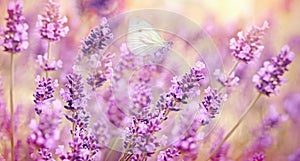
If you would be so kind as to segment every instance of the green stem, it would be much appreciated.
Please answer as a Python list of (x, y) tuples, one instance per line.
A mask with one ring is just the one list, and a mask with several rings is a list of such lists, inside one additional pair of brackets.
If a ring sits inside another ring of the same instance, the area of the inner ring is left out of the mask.
[[(48, 41), (47, 55), (47, 61), (49, 61), (50, 57), (51, 41)], [(46, 72), (46, 78), (50, 77), (49, 76), (49, 74), (47, 70)]]
[(249, 106), (248, 106), (246, 110), (242, 115), (238, 121), (233, 127), (227, 134), (223, 139), (221, 142), (210, 155), (208, 159), (206, 160), (208, 160), (213, 156), (216, 154), (216, 153), (221, 147), (224, 143), (233, 133), (241, 123), (249, 112), (254, 106), (256, 102), (257, 102), (261, 95), (261, 93), (259, 93), (252, 101)]
[(11, 52), (10, 68), (10, 115), (11, 131), (11, 160), (14, 161), (14, 107), (13, 94), (14, 78), (14, 54), (12, 53)]

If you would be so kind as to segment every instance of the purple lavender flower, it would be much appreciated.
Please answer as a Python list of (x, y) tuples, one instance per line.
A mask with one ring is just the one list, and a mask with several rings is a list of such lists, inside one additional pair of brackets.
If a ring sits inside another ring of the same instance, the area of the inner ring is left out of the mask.
[(34, 101), (36, 105), (36, 110), (37, 114), (40, 114), (42, 112), (39, 105), (45, 103), (45, 101), (50, 99), (53, 98), (54, 92), (54, 88), (58, 87), (58, 81), (56, 80), (53, 81), (51, 78), (46, 79), (45, 77), (42, 78), (38, 75), (35, 80), (38, 84), (38, 87), (36, 89), (36, 93), (32, 95), (35, 97)]
[(263, 26), (261, 27), (253, 26), (249, 32), (243, 33), (242, 31), (237, 34), (238, 39), (232, 38), (230, 41), (230, 49), (232, 50), (232, 54), (236, 59), (244, 62), (247, 63), (251, 62), (255, 57), (259, 57), (264, 47), (261, 42), (266, 29), (270, 28), (268, 22), (264, 22)]
[(258, 152), (260, 153), (254, 153), (252, 157), (253, 158), (248, 159), (248, 161), (265, 161), (265, 154), (262, 152)]
[[(197, 62), (195, 66), (190, 69), (189, 73), (185, 74), (181, 80), (177, 78), (173, 79), (172, 86), (170, 89), (170, 92), (162, 95), (157, 103), (155, 108), (153, 112), (148, 113), (144, 114), (142, 118), (133, 117), (131, 124), (126, 130), (126, 135), (124, 139), (124, 147), (131, 153), (140, 155), (144, 155), (149, 158), (155, 152), (156, 148), (159, 144), (155, 135), (152, 135), (157, 131), (161, 130), (161, 123), (168, 118), (166, 116), (168, 111), (172, 110), (176, 111), (179, 110), (178, 104), (181, 103), (187, 104), (186, 99), (196, 94), (190, 92), (195, 88), (200, 86), (200, 80), (204, 79), (203, 70), (205, 66), (202, 62)], [(190, 158), (194, 158), (196, 154), (196, 140), (193, 139), (196, 137), (188, 137), (187, 140), (183, 140), (189, 144), (183, 144), (190, 146), (180, 147), (181, 148), (188, 148), (195, 150), (190, 153), (186, 155)], [(190, 154), (192, 156), (188, 156)]]
[(226, 100), (226, 95), (223, 96), (222, 93), (218, 92), (218, 90), (216, 89), (212, 89), (213, 88), (209, 87), (204, 90), (205, 95), (202, 102), (202, 106), (210, 116), (212, 118), (214, 118), (216, 114), (219, 114), (220, 106), (221, 108), (221, 103)]
[(138, 120), (134, 117), (130, 126), (126, 128), (125, 136), (124, 145), (125, 148), (129, 148), (129, 152), (134, 154), (150, 156), (155, 153), (155, 150), (158, 145), (158, 142), (156, 142), (156, 138), (152, 133), (157, 131), (160, 130), (159, 123), (159, 122), (152, 121), (151, 123), (146, 120)]
[(173, 148), (167, 148), (166, 150), (162, 151), (160, 151), (157, 157), (157, 161), (172, 161), (179, 158), (180, 152), (176, 147), (171, 147)]
[(271, 58), (271, 60), (267, 61), (264, 62), (263, 65), (253, 77), (253, 79), (252, 79), (256, 86), (257, 90), (261, 93), (266, 95), (269, 96), (272, 94), (278, 94), (279, 91), (275, 88), (278, 86), (282, 85), (282, 84), (285, 80), (281, 79), (280, 77), (285, 73), (283, 72), (288, 71), (287, 67), (292, 61), (294, 57), (294, 53), (290, 51), (289, 47), (287, 46), (283, 46), (278, 56), (276, 57)]
[(33, 155), (30, 157), (34, 158), (35, 161), (57, 161), (53, 158), (53, 154), (49, 151), (50, 150), (46, 148), (43, 148), (39, 149), (37, 156), (33, 156)]
[(67, 23), (67, 20), (66, 16), (62, 16), (60, 13), (60, 5), (54, 1), (53, 0), (49, 0), (45, 8), (45, 13), (41, 15), (38, 15), (38, 19), (37, 26), (39, 29), (41, 37), (48, 40), (53, 41), (58, 41), (63, 37), (65, 37), (69, 30), (69, 27), (64, 25)]
[(106, 47), (108, 41), (112, 39), (113, 35), (107, 20), (106, 18), (102, 18), (99, 26), (91, 30), (91, 31), (86, 39), (82, 41), (82, 45), (80, 49), (81, 49), (79, 53), (76, 58), (75, 64), (73, 68), (74, 73), (81, 75), (85, 81), (89, 84), (91, 88), (86, 88), (84, 89), (89, 92), (86, 93), (90, 93), (90, 90), (94, 90), (99, 87), (103, 85), (105, 82), (111, 78), (112, 70), (112, 65), (111, 60), (114, 55), (108, 52), (104, 52), (104, 48)]
[(67, 110), (71, 110), (71, 111), (80, 109), (86, 105), (86, 101), (87, 101), (85, 97), (84, 88), (82, 81), (82, 76), (75, 74), (70, 74), (66, 76), (68, 83), (64, 86), (66, 86), (67, 90), (61, 89), (60, 91), (60, 95), (61, 95), (63, 99), (67, 104), (65, 107)]
[(205, 65), (200, 61), (196, 63), (195, 67), (191, 68), (190, 72), (185, 74), (182, 79), (177, 78), (179, 77), (174, 77), (172, 80), (172, 85), (169, 92), (163, 95), (161, 95), (159, 100), (156, 105), (158, 109), (158, 111), (165, 110), (167, 109), (172, 111), (176, 111), (181, 110), (177, 106), (177, 102), (185, 104), (187, 103), (186, 101), (190, 96), (195, 95), (196, 92), (197, 94), (197, 91), (193, 91), (193, 89), (198, 89), (196, 88), (200, 86), (200, 81), (204, 79), (204, 76), (202, 71), (205, 67)]
[(39, 65), (44, 71), (54, 71), (59, 69), (62, 68), (63, 62), (60, 60), (54, 61), (56, 60), (48, 60), (48, 56), (47, 55), (49, 54), (45, 53), (44, 55), (38, 55), (36, 61)]
[(110, 27), (106, 18), (102, 18), (99, 26), (91, 31), (88, 37), (83, 41), (83, 45), (81, 47), (81, 51), (86, 54), (94, 54), (98, 52), (100, 50), (105, 49), (103, 48), (107, 46), (106, 41), (112, 39), (113, 37)]
[(59, 125), (61, 123), (62, 113), (62, 105), (60, 101), (58, 100), (54, 100), (46, 103), (41, 104), (40, 106), (42, 113), (39, 114), (39, 122), (38, 122), (34, 119), (31, 120), (29, 127), (31, 128), (32, 132), (28, 137), (27, 142), (29, 144), (37, 148), (42, 148), (53, 149), (57, 144), (57, 142), (60, 138), (60, 134)]
[(62, 160), (68, 159), (69, 160), (94, 160), (96, 155), (99, 151), (103, 147), (99, 145), (99, 143), (94, 133), (92, 133), (88, 127), (90, 115), (86, 110), (87, 102), (87, 98), (84, 92), (84, 88), (81, 75), (72, 74), (67, 75), (68, 82), (66, 85), (67, 90), (61, 89), (61, 95), (67, 104), (67, 105), (63, 106), (71, 113), (66, 115), (67, 119), (72, 122), (73, 126), (71, 133), (73, 137), (72, 141), (68, 143), (72, 151), (65, 153), (61, 149), (57, 151), (57, 155), (58, 154)]
[(7, 51), (13, 53), (17, 53), (25, 49), (27, 49), (29, 45), (28, 40), (28, 33), (27, 31), (29, 27), (27, 23), (25, 22), (25, 18), (22, 14), (22, 10), (23, 4), (21, 0), (15, 1), (17, 2), (11, 1), (9, 2), (7, 11), (8, 13), (8, 17), (6, 18), (7, 22), (6, 27), (8, 28), (0, 35), (4, 36), (3, 47), (4, 47), (4, 51)]
[(288, 161), (296, 161), (300, 160), (300, 148), (298, 148), (294, 153), (288, 156)]
[(71, 152), (64, 153), (63, 150), (64, 147), (62, 146), (58, 147), (61, 149), (57, 149), (56, 154), (59, 155), (60, 159), (65, 160), (86, 160), (91, 161), (95, 160), (96, 155), (99, 151), (101, 147), (98, 142), (98, 141), (92, 133), (83, 129), (78, 126), (76, 126), (74, 132), (74, 139), (69, 143), (70, 149), (71, 147)]

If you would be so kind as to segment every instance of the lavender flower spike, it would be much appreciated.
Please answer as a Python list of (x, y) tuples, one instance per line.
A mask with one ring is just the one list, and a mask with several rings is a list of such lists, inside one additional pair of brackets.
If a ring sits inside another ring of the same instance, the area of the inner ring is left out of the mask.
[(221, 108), (221, 103), (226, 100), (227, 95), (221, 95), (223, 94), (217, 91), (219, 90), (215, 89), (212, 89), (210, 86), (206, 88), (204, 92), (205, 93), (205, 97), (203, 99), (202, 104), (201, 104), (203, 108), (204, 108), (206, 113), (208, 114), (210, 118), (214, 118), (216, 114), (219, 114), (220, 106)]
[(35, 80), (38, 84), (38, 88), (37, 86), (36, 91), (34, 95), (33, 93), (34, 99), (35, 97), (34, 102), (36, 104), (36, 108), (35, 109), (38, 115), (39, 114), (42, 112), (39, 105), (45, 103), (45, 101), (50, 99), (53, 98), (54, 92), (54, 88), (58, 87), (58, 81), (56, 80), (53, 81), (51, 78), (46, 79), (45, 77), (42, 78), (38, 75)]
[(260, 93), (270, 96), (270, 94), (277, 94), (279, 90), (276, 90), (276, 87), (281, 85), (285, 80), (281, 79), (280, 77), (285, 73), (283, 72), (288, 71), (287, 67), (292, 61), (294, 57), (294, 53), (290, 51), (289, 47), (287, 45), (283, 47), (282, 48), (278, 56), (276, 57), (271, 58), (271, 60), (263, 62), (263, 68), (262, 66), (259, 70), (253, 77), (253, 82), (255, 83), (256, 87)]
[(247, 63), (251, 62), (255, 57), (259, 57), (264, 47), (261, 41), (265, 32), (265, 30), (269, 28), (269, 24), (265, 21), (262, 27), (253, 26), (249, 32), (243, 33), (241, 30), (237, 35), (238, 39), (232, 38), (230, 41), (230, 49), (232, 50), (232, 54), (236, 59), (244, 62)]
[(69, 26), (65, 26), (65, 24), (67, 21), (67, 20), (66, 16), (62, 16), (60, 13), (60, 5), (52, 0), (49, 0), (45, 8), (45, 13), (41, 15), (38, 15), (38, 19), (37, 26), (39, 28), (40, 34), (42, 38), (47, 39), (51, 41), (58, 41), (63, 37), (65, 37), (69, 30)]
[(4, 47), (4, 51), (7, 51), (13, 53), (17, 53), (23, 50), (28, 48), (29, 45), (28, 40), (28, 33), (27, 31), (29, 27), (27, 23), (25, 22), (25, 18), (22, 14), (22, 9), (23, 3), (19, 0), (15, 2), (11, 1), (9, 2), (7, 11), (8, 13), (8, 17), (6, 18), (7, 22), (6, 25), (7, 29), (2, 32), (4, 33), (0, 35), (4, 37), (4, 39), (1, 45)]

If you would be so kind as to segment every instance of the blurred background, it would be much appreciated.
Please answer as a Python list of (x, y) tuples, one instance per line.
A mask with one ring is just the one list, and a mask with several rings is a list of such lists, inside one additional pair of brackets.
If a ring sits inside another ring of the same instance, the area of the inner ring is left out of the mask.
[[(215, 0), (60, 0), (62, 14), (67, 16), (70, 29), (68, 36), (52, 46), (53, 57), (62, 59), (64, 63), (64, 68), (55, 74), (55, 77), (64, 79), (66, 73), (70, 72), (76, 55), (81, 44), (81, 40), (86, 37), (90, 30), (99, 24), (101, 17), (113, 18), (120, 14), (136, 10), (151, 9), (159, 9), (171, 11), (184, 16), (195, 23), (208, 34), (215, 44), (223, 61), (224, 69), (227, 72), (233, 64), (234, 60), (229, 51), (229, 40), (236, 35), (237, 32), (242, 30), (246, 31), (253, 25), (261, 26), (266, 19), (270, 24), (270, 28), (266, 33), (264, 40), (265, 49), (259, 61), (248, 65), (240, 64), (237, 69), (237, 73), (241, 78), (241, 84), (237, 87), (231, 89), (228, 100), (225, 104), (217, 125), (212, 134), (207, 140), (202, 142), (201, 149), (199, 156), (207, 156), (207, 153), (217, 137), (218, 131), (221, 127), (224, 131), (228, 131), (237, 120), (254, 96), (256, 91), (252, 82), (252, 76), (261, 65), (262, 61), (279, 53), (282, 46), (288, 44), (296, 56), (294, 61), (289, 67), (289, 71), (284, 76), (289, 79), (287, 83), (280, 87), (280, 92), (279, 96), (264, 97), (258, 102), (254, 110), (249, 114), (244, 122), (237, 130), (234, 135), (228, 141), (230, 144), (229, 155), (232, 160), (240, 160), (251, 143), (257, 137), (253, 135), (254, 129), (258, 127), (266, 116), (268, 116), (270, 107), (274, 107), (283, 118), (279, 126), (273, 129), (270, 133), (272, 143), (265, 151), (267, 160), (287, 160), (288, 156), (296, 151), (300, 146), (300, 71), (298, 64), (300, 61), (299, 55), (300, 51), (300, 1), (296, 0)], [(46, 1), (42, 0), (24, 0), (24, 14), (29, 25), (30, 45), (29, 49), (24, 51), (17, 57), (16, 64), (15, 100), (16, 104), (23, 107), (21, 110), (29, 113), (34, 117), (32, 111), (33, 99), (32, 94), (35, 89), (34, 77), (41, 71), (37, 71), (37, 65), (35, 59), (37, 54), (43, 54), (46, 50), (46, 43), (39, 39), (39, 35), (35, 26), (37, 19), (37, 15), (43, 12)], [(4, 98), (8, 101), (8, 85), (9, 54), (0, 51), (0, 73), (2, 77), (4, 89)], [(0, 25), (4, 27), (5, 23), (7, 0), (0, 0)], [(28, 122), (27, 116), (21, 115), (19, 121), (22, 126), (23, 132), (20, 136), (24, 135), (25, 139), (29, 130), (26, 126)], [(175, 20), (171, 25), (180, 26)]]

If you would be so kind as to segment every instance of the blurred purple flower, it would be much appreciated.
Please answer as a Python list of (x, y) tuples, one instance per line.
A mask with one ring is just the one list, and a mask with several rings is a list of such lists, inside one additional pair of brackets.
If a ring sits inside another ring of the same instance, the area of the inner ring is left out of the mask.
[[(218, 150), (211, 158), (212, 161), (229, 161), (230, 159), (228, 157), (228, 151), (230, 147), (230, 145), (228, 144), (223, 144)], [(220, 130), (218, 134), (217, 139), (213, 145), (214, 146), (210, 149), (210, 153), (212, 153), (215, 149), (221, 142), (223, 139), (224, 135), (224, 131), (222, 130)]]
[(232, 54), (236, 59), (244, 62), (247, 63), (251, 62), (256, 57), (257, 59), (260, 55), (264, 47), (261, 42), (263, 37), (265, 33), (265, 30), (269, 28), (269, 24), (265, 21), (262, 27), (253, 26), (249, 32), (243, 33), (241, 30), (237, 35), (237, 39), (233, 37), (230, 41), (230, 49), (232, 50)]
[(174, 142), (174, 147), (176, 147), (183, 155), (184, 160), (195, 160), (197, 157), (199, 149), (199, 147), (197, 144), (199, 140), (199, 138), (197, 134), (197, 131), (201, 125), (199, 122), (194, 120), (192, 124), (190, 129), (182, 136), (180, 138), (175, 144)]
[(28, 136), (27, 141), (27, 143), (39, 149), (40, 148), (52, 149), (56, 147), (59, 139), (60, 139), (60, 133), (59, 126), (61, 122), (62, 114), (62, 110), (63, 106), (59, 100), (53, 100), (40, 105), (40, 106), (42, 113), (39, 114), (39, 122), (38, 122), (34, 119), (32, 119), (29, 125), (29, 126), (32, 131), (32, 133)]
[(258, 151), (264, 151), (267, 149), (276, 141), (271, 134), (271, 130), (276, 128), (277, 127), (284, 121), (285, 121), (285, 117), (280, 114), (275, 107), (276, 106), (270, 106), (268, 110), (269, 110), (267, 115), (263, 120), (259, 126), (255, 129), (253, 131), (254, 138), (251, 144), (249, 149), (245, 151), (245, 155), (248, 156)]
[(6, 24), (7, 30), (2, 31), (4, 32), (0, 36), (3, 36), (4, 38), (3, 44), (4, 50), (13, 53), (17, 53), (23, 50), (28, 48), (29, 45), (28, 40), (28, 31), (27, 31), (29, 27), (27, 23), (25, 22), (25, 18), (22, 14), (23, 2), (20, 0), (15, 1), (17, 2), (11, 1), (9, 2), (7, 11), (8, 13), (8, 17), (6, 18), (7, 22)]
[(4, 140), (5, 135), (8, 135), (10, 131), (10, 116), (6, 108), (6, 105), (3, 99), (3, 89), (2, 78), (0, 74), (0, 129), (1, 129), (0, 133), (0, 137), (1, 141), (2, 139)]
[(216, 69), (218, 70), (215, 70), (214, 75), (216, 79), (219, 83), (221, 83), (222, 86), (227, 87), (237, 86), (239, 82), (240, 78), (237, 76), (236, 76), (234, 72), (228, 77), (227, 77), (225, 73), (222, 73), (220, 69)]
[(277, 57), (272, 57), (271, 60), (267, 61), (264, 62), (263, 65), (253, 77), (253, 79), (252, 79), (256, 86), (257, 90), (261, 93), (266, 95), (269, 96), (272, 94), (278, 94), (279, 91), (275, 88), (278, 86), (283, 85), (281, 84), (287, 80), (280, 78), (284, 73), (286, 71), (288, 71), (287, 67), (292, 61), (294, 57), (294, 53), (290, 51), (289, 47), (288, 46), (284, 46)]
[(44, 14), (40, 15), (38, 15), (38, 19), (37, 26), (39, 29), (41, 37), (50, 41), (58, 41), (63, 37), (65, 37), (69, 30), (69, 27), (64, 25), (67, 23), (67, 19), (66, 16), (62, 16), (60, 13), (60, 5), (54, 1), (53, 0), (49, 0), (44, 10), (45, 11)]
[(157, 157), (157, 161), (172, 161), (176, 159), (176, 158), (178, 159), (180, 155), (180, 151), (175, 147), (171, 147), (173, 148), (167, 148), (166, 150), (162, 151), (160, 151)]
[(294, 153), (289, 155), (288, 157), (288, 161), (299, 161), (300, 159), (300, 148), (298, 148)]
[(125, 119), (125, 114), (118, 106), (116, 100), (115, 100), (112, 98), (111, 98), (108, 103), (109, 104), (108, 107), (107, 114), (109, 121), (117, 127), (121, 127), (121, 126), (123, 122), (124, 117)]
[(144, 113), (148, 111), (152, 96), (151, 89), (151, 82), (153, 75), (156, 70), (156, 67), (151, 65), (147, 65), (138, 71), (136, 75), (133, 75), (129, 82), (129, 96), (132, 102), (132, 104), (130, 104), (130, 112), (139, 119), (140, 118), (144, 117)]
[(292, 94), (287, 96), (284, 102), (284, 109), (285, 111), (291, 119), (292, 119), (293, 123), (299, 123), (300, 121), (300, 93), (294, 93)]
[(97, 138), (97, 139), (99, 143), (99, 148), (101, 149), (105, 147), (109, 142), (110, 135), (109, 134), (107, 126), (104, 122), (100, 121), (97, 121), (93, 126), (93, 130), (95, 138)]
[(114, 66), (114, 73), (113, 77), (114, 81), (119, 81), (122, 77), (125, 70), (136, 70), (141, 66), (143, 65), (141, 60), (139, 60), (139, 57), (137, 57), (131, 53), (129, 51), (126, 45), (126, 43), (122, 43), (120, 47), (120, 58), (118, 64)]
[(41, 68), (42, 69), (45, 71), (54, 71), (59, 69), (62, 68), (63, 62), (60, 60), (54, 61), (56, 60), (48, 60), (48, 56), (47, 55), (49, 54), (45, 53), (44, 55), (38, 55), (36, 61), (39, 65)]

